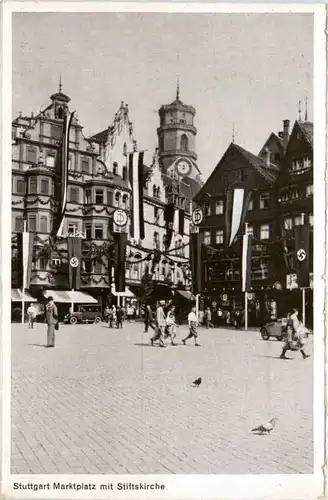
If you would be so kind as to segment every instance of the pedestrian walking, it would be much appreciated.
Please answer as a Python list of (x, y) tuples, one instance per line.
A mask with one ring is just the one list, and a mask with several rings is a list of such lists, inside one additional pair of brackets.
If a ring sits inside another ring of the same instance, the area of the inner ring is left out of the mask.
[(163, 338), (170, 338), (171, 342), (171, 345), (173, 346), (177, 345), (174, 342), (174, 341), (176, 337), (176, 328), (178, 325), (176, 324), (175, 315), (175, 308), (176, 307), (172, 306), (171, 307), (167, 314), (166, 321), (165, 337)]
[(58, 329), (58, 310), (56, 305), (55, 305), (53, 297), (49, 296), (51, 297), (48, 297), (48, 302), (46, 306), (46, 321), (48, 326), (47, 329), (47, 346), (48, 348), (56, 346), (55, 345), (55, 329)]
[(185, 339), (182, 339), (183, 344), (186, 345), (186, 342), (188, 339), (193, 337), (195, 341), (195, 346), (200, 346), (197, 342), (198, 334), (196, 329), (198, 325), (198, 322), (196, 312), (196, 306), (192, 307), (191, 311), (188, 316), (189, 334)]
[(107, 305), (104, 311), (104, 316), (105, 322), (108, 322), (109, 321), (110, 309)]
[(144, 322), (145, 328), (144, 333), (148, 333), (148, 330), (150, 326), (153, 330), (155, 330), (155, 326), (153, 313), (150, 305), (148, 303), (145, 308), (144, 318)]
[(212, 313), (209, 307), (207, 307), (205, 311), (204, 317), (205, 319), (205, 325), (207, 329), (212, 328), (213, 328), (213, 325), (211, 321), (212, 319)]
[(240, 309), (236, 309), (235, 313), (234, 317), (235, 316), (234, 320), (235, 322), (235, 327), (236, 329), (240, 329), (241, 327), (242, 319), (242, 315)]
[(288, 350), (295, 351), (300, 351), (304, 360), (310, 356), (310, 355), (306, 353), (304, 349), (306, 345), (306, 339), (307, 331), (298, 318), (298, 309), (293, 309), (287, 320), (287, 340), (283, 347), (282, 352), (280, 356), (281, 359), (289, 359), (286, 357), (286, 353)]
[(28, 308), (27, 310), (28, 320), (28, 328), (34, 329), (34, 323), (36, 316), (36, 311), (34, 305), (31, 303)]
[(159, 341), (159, 346), (161, 347), (165, 347), (164, 340), (164, 333), (166, 325), (166, 318), (164, 312), (165, 301), (160, 301), (158, 304), (156, 311), (156, 327), (154, 335), (150, 340), (150, 341), (153, 346), (154, 341)]

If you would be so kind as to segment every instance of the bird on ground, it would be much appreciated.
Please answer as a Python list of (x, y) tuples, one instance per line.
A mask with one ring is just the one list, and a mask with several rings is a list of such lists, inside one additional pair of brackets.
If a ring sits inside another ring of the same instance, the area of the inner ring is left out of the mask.
[(273, 430), (278, 419), (276, 418), (272, 418), (268, 423), (264, 424), (261, 425), (251, 430), (251, 432), (253, 432), (261, 434), (270, 434), (272, 430)]
[(196, 388), (197, 387), (202, 383), (202, 378), (200, 377), (194, 381), (193, 384)]

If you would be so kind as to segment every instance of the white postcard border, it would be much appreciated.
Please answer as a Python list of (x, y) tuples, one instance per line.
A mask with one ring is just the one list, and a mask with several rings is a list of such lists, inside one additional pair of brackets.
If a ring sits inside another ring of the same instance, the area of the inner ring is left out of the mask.
[[(6, 2), (3, 6), (2, 27), (3, 31), (3, 76), (2, 115), (4, 127), (2, 136), (3, 156), (1, 175), (1, 223), (2, 259), (1, 265), (2, 379), (2, 493), (10, 498), (125, 498), (179, 499), (202, 498), (228, 499), (247, 498), (257, 499), (276, 498), (317, 498), (323, 494), (324, 435), (324, 337), (323, 326), (324, 304), (324, 270), (325, 231), (321, 230), (325, 224), (325, 140), (326, 115), (325, 96), (326, 53), (325, 48), (325, 6), (321, 4), (227, 4), (172, 3), (80, 2)], [(195, 13), (199, 12), (226, 13), (284, 13), (314, 13), (314, 54), (314, 122), (315, 126), (314, 177), (315, 194), (314, 199), (315, 230), (314, 297), (314, 349), (315, 355), (314, 378), (314, 474), (292, 475), (178, 475), (111, 476), (79, 475), (10, 475), (10, 423), (11, 363), (10, 300), (11, 278), (10, 274), (11, 236), (11, 108), (12, 97), (11, 78), (12, 71), (11, 50), (11, 16), (13, 12), (148, 12)], [(106, 483), (128, 482), (165, 483), (165, 490), (145, 491), (113, 491), (85, 490), (69, 492), (55, 490), (13, 491), (13, 482), (44, 484), (58, 481), (100, 485)]]

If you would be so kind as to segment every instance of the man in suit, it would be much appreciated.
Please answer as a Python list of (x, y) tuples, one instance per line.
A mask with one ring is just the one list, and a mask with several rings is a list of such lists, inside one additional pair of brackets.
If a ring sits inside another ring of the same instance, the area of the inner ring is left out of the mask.
[(55, 328), (58, 322), (58, 310), (56, 305), (55, 305), (53, 297), (49, 296), (51, 297), (48, 297), (48, 302), (46, 306), (46, 321), (48, 326), (47, 331), (47, 346), (48, 348), (56, 346), (55, 345)]
[(161, 347), (165, 347), (164, 340), (164, 335), (166, 324), (166, 318), (164, 312), (163, 306), (165, 306), (165, 301), (160, 301), (158, 304), (156, 311), (156, 328), (154, 336), (150, 339), (152, 346), (154, 342), (155, 341), (159, 340), (159, 346)]

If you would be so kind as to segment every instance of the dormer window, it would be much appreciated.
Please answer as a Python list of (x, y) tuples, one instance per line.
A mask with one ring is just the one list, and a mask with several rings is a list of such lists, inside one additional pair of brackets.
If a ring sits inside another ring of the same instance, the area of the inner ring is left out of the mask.
[(60, 107), (59, 106), (57, 113), (58, 120), (59, 119), (63, 119), (64, 117), (64, 112), (62, 108)]
[(118, 175), (118, 164), (119, 163), (115, 162), (113, 164), (113, 173), (114, 175)]

